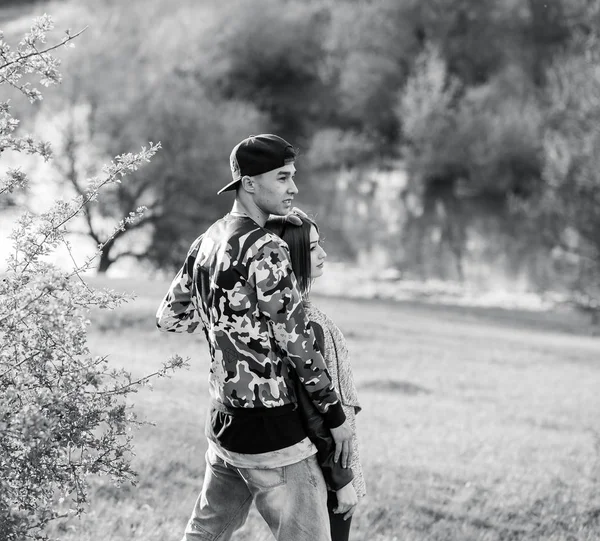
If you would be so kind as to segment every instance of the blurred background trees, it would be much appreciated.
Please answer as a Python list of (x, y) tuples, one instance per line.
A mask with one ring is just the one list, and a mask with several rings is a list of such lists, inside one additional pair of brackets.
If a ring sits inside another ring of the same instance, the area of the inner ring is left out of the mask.
[[(314, 0), (150, 1), (51, 1), (59, 26), (90, 25), (84, 41), (64, 67), (69, 82), (46, 99), (60, 103), (61, 116), (46, 117), (42, 106), (25, 126), (52, 126), (57, 130), (55, 150), (61, 156), (55, 177), (63, 189), (77, 190), (77, 178), (90, 174), (101, 159), (148, 140), (162, 141), (163, 151), (126, 186), (118, 186), (80, 229), (97, 243), (103, 240), (105, 220), (123, 217), (141, 204), (149, 208), (145, 222), (114, 240), (99, 270), (104, 271), (121, 258), (133, 257), (156, 269), (177, 266), (189, 243), (206, 225), (226, 212), (232, 200), (215, 192), (229, 179), (228, 156), (233, 144), (253, 132), (276, 131), (301, 148), (299, 204), (316, 213), (329, 242), (330, 255), (399, 269), (404, 277), (449, 279), (488, 286), (501, 283), (525, 289), (565, 288), (596, 299), (600, 270), (598, 135), (600, 100), (598, 48), (599, 6), (594, 0), (505, 0)], [(35, 8), (48, 9), (48, 2), (32, 3), (20, 15), (13, 5), (0, 11), (0, 20), (8, 30)]]

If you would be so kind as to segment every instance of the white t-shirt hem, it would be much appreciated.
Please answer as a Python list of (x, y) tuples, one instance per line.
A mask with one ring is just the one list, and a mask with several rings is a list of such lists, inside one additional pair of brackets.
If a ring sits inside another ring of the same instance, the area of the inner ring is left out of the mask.
[(291, 446), (281, 449), (264, 453), (252, 454), (238, 453), (226, 450), (210, 439), (208, 439), (208, 450), (211, 451), (223, 460), (235, 467), (242, 468), (265, 469), (269, 469), (286, 466), (297, 463), (317, 453), (317, 449), (309, 438), (307, 437), (299, 442)]

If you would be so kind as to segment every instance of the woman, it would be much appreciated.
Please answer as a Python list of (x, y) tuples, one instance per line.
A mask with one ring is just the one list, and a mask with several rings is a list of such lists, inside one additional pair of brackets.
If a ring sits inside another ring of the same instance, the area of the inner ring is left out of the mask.
[[(288, 244), (292, 267), (304, 299), (305, 311), (313, 329), (347, 418), (355, 432), (355, 417), (361, 408), (358, 400), (348, 356), (346, 342), (340, 330), (328, 317), (310, 302), (309, 295), (313, 280), (323, 274), (326, 255), (322, 245), (317, 224), (300, 211), (287, 216), (270, 218), (265, 227), (279, 236)], [(336, 491), (329, 490), (328, 505), (331, 527), (332, 541), (347, 541), (349, 537), (352, 510), (345, 515), (338, 513), (338, 500), (346, 502), (350, 500), (363, 497), (366, 493), (364, 479), (360, 462), (356, 437), (354, 436), (351, 466), (354, 476), (351, 482)], [(324, 466), (327, 459), (322, 457), (322, 450), (315, 440), (319, 453), (319, 461), (324, 471), (333, 465)], [(325, 475), (326, 479), (331, 488), (331, 475)]]

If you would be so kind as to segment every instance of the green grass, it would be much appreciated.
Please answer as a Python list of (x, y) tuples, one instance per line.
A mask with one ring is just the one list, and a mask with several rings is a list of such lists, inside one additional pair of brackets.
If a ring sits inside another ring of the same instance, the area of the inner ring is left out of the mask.
[[(314, 301), (337, 322), (347, 337), (363, 409), (357, 420), (368, 493), (354, 516), (353, 541), (414, 541), (598, 540), (600, 529), (600, 339), (575, 333), (576, 325), (564, 315), (534, 317), (517, 312), (477, 311), (392, 302), (319, 298)], [(153, 391), (144, 390), (134, 396), (137, 410), (156, 425), (143, 427), (137, 434), (135, 466), (139, 474), (138, 486), (116, 489), (103, 482), (95, 483), (93, 503), (86, 517), (59, 526), (60, 539), (81, 541), (156, 540), (179, 539), (203, 480), (205, 443), (203, 429), (208, 397), (207, 385), (208, 357), (203, 336), (162, 334), (155, 330), (153, 314), (167, 284), (113, 282), (114, 289), (137, 289), (138, 299), (113, 313), (95, 314), (90, 340), (94, 353), (109, 353), (113, 362), (140, 374), (151, 372), (174, 351), (191, 358), (191, 369), (156, 383)], [(255, 511), (235, 540), (272, 539)]]

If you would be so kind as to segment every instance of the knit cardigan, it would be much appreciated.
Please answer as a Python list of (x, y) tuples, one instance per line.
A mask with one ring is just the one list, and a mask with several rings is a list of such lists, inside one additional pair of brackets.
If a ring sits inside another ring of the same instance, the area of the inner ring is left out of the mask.
[(356, 431), (356, 415), (361, 409), (349, 359), (348, 351), (345, 338), (340, 330), (328, 316), (309, 302), (305, 302), (305, 310), (307, 317), (312, 325), (321, 327), (314, 333), (319, 337), (322, 333), (323, 339), (323, 355), (336, 391), (340, 398), (345, 415), (354, 433), (352, 442), (353, 450), (351, 465), (354, 475), (353, 484), (359, 498), (366, 495), (366, 487), (360, 459)]

